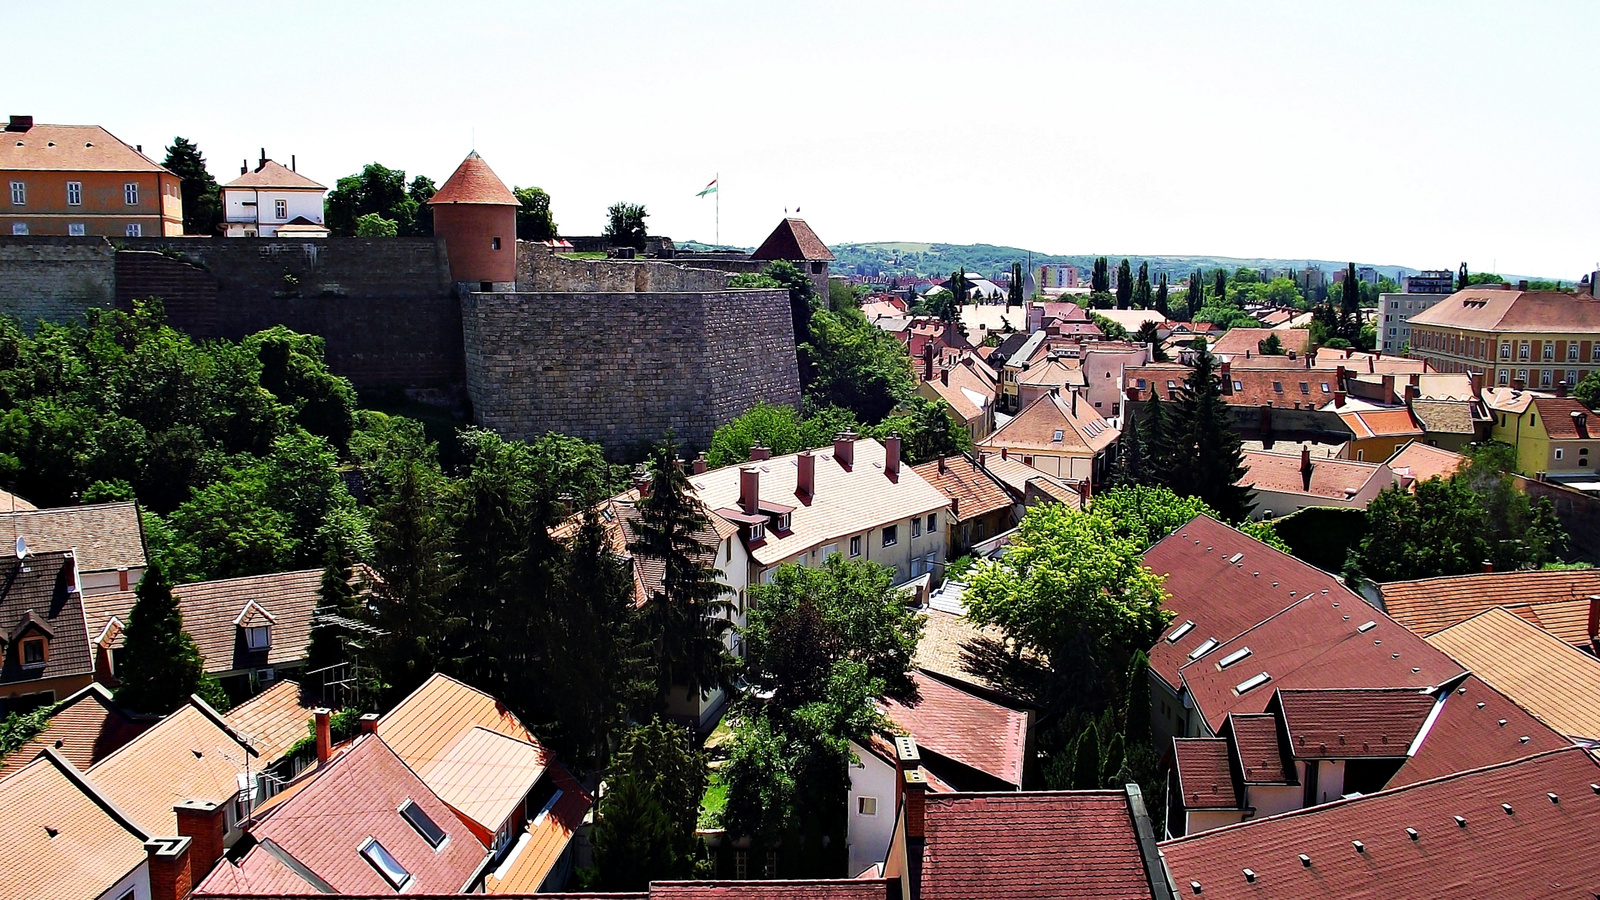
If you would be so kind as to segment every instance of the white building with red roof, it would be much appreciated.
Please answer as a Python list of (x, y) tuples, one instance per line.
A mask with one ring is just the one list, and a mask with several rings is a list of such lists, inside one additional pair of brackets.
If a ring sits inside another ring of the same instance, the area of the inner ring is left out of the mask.
[(325, 186), (299, 174), (293, 160), (287, 167), (266, 157), (263, 153), (255, 170), (243, 165), (239, 177), (221, 186), (223, 210), (223, 233), (228, 237), (293, 237), (300, 238), (327, 237), (330, 233), (324, 221)]

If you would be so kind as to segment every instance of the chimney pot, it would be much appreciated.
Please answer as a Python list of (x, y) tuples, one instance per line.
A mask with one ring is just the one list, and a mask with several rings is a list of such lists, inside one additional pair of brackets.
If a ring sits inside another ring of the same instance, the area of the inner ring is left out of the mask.
[(33, 121), (34, 117), (30, 115), (11, 115), (9, 118), (9, 124), (6, 130), (10, 132), (25, 132), (30, 130), (33, 126)]
[(331, 709), (320, 707), (313, 710), (315, 729), (316, 761), (319, 767), (326, 765), (331, 755), (331, 734), (330, 725)]
[(1567, 397), (1568, 387), (1567, 383), (1564, 379), (1555, 383), (1555, 391), (1557, 398), (1563, 398)]
[(949, 384), (949, 369), (941, 369), (940, 375), (941, 383), (947, 387)]
[(708, 465), (705, 452), (701, 451), (697, 456), (693, 464), (692, 470), (694, 475), (704, 474), (707, 470)]
[(853, 451), (856, 438), (855, 433), (847, 431), (839, 434), (834, 441), (834, 457), (841, 467), (848, 471), (853, 467)]
[(897, 431), (889, 435), (885, 441), (885, 473), (892, 478), (898, 476), (900, 468), (902, 439)]
[(908, 840), (921, 841), (925, 840), (925, 812), (927, 789), (926, 779), (919, 768), (904, 771), (901, 777), (904, 794), (905, 833)]
[(122, 566), (118, 568), (118, 576), (119, 590), (125, 592), (129, 590), (130, 586), (130, 582), (128, 570), (126, 566)]
[(753, 462), (765, 461), (771, 459), (771, 449), (760, 444), (752, 445), (750, 452), (750, 460)]
[(187, 837), (158, 837), (145, 842), (144, 846), (147, 856), (148, 873), (152, 900), (181, 900), (189, 894), (193, 886), (191, 875), (190, 856), (191, 839)]
[(190, 882), (186, 889), (191, 889), (203, 879), (223, 856), (226, 827), (226, 806), (208, 801), (191, 800), (175, 804), (176, 826), (178, 835), (189, 840), (188, 867)]
[(1485, 559), (1482, 564), (1482, 573), (1492, 573), (1494, 569), (1492, 560)]
[(380, 717), (374, 713), (370, 713), (360, 716), (360, 730), (362, 734), (369, 734), (376, 733), (378, 722)]

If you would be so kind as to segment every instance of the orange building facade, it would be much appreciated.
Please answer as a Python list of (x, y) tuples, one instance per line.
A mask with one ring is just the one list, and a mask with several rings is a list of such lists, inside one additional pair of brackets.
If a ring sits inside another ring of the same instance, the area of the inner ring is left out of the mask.
[(96, 235), (114, 237), (178, 236), (184, 232), (180, 178), (98, 126), (33, 125), (30, 118), (13, 116), (0, 138), (0, 235)]

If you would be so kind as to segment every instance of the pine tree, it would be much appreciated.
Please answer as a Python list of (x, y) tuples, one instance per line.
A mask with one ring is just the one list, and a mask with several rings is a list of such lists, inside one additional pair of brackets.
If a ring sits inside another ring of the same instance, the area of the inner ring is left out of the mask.
[(1119, 265), (1118, 274), (1118, 281), (1116, 289), (1116, 303), (1118, 309), (1124, 310), (1129, 308), (1134, 288), (1134, 278), (1129, 260), (1123, 259)]
[(1230, 410), (1223, 400), (1214, 356), (1208, 351), (1199, 351), (1192, 371), (1186, 379), (1183, 394), (1166, 428), (1173, 456), (1167, 485), (1179, 494), (1198, 497), (1228, 522), (1241, 522), (1247, 517), (1253, 505), (1250, 488), (1237, 484), (1245, 472), (1241, 438), (1231, 429)]
[(1093, 264), (1091, 278), (1091, 292), (1096, 293), (1107, 293), (1110, 289), (1109, 271), (1107, 258), (1102, 256), (1096, 259)]
[(1151, 715), (1151, 699), (1149, 679), (1149, 661), (1143, 650), (1135, 651), (1130, 663), (1124, 695), (1124, 731), (1128, 748), (1152, 749), (1153, 743)]
[[(348, 562), (334, 554), (325, 568), (318, 598), (318, 609), (343, 617), (356, 618), (359, 614), (354, 591), (350, 583), (352, 575)], [(345, 661), (344, 630), (340, 626), (314, 621), (307, 653), (306, 672), (313, 672)]]
[(695, 828), (707, 778), (706, 763), (685, 729), (656, 719), (629, 729), (621, 738), (608, 782), (610, 789), (602, 799), (594, 831), (595, 864), (603, 887), (609, 891), (641, 891), (653, 880), (692, 878), (694, 871)]
[(182, 137), (175, 137), (172, 145), (166, 148), (166, 157), (162, 165), (180, 177), (180, 195), (183, 207), (183, 229), (185, 234), (216, 235), (222, 220), (222, 213), (219, 184), (207, 169), (203, 154), (195, 144)]
[(1120, 732), (1113, 732), (1107, 741), (1103, 751), (1101, 786), (1110, 787), (1117, 785), (1120, 780), (1125, 759), (1125, 742), (1124, 735)]
[(1072, 773), (1072, 790), (1088, 790), (1099, 789), (1102, 785), (1102, 758), (1099, 734), (1092, 721), (1080, 735), (1074, 747), (1074, 765)]
[(1153, 304), (1153, 296), (1147, 261), (1141, 261), (1132, 298), (1132, 303), (1135, 308), (1142, 309), (1150, 309)]
[(1162, 272), (1159, 277), (1159, 281), (1156, 288), (1154, 299), (1154, 308), (1164, 317), (1169, 317), (1169, 292), (1168, 277), (1166, 273)]
[(1167, 486), (1171, 481), (1174, 463), (1168, 442), (1166, 403), (1162, 400), (1158, 389), (1152, 384), (1150, 397), (1137, 424), (1140, 431), (1139, 440), (1141, 447), (1141, 485)]
[(124, 636), (124, 653), (126, 660), (120, 671), (122, 682), (116, 693), (117, 703), (139, 712), (165, 716), (184, 705), (191, 694), (196, 694), (221, 711), (228, 707), (228, 698), (215, 678), (205, 673), (203, 659), (190, 635), (183, 630), (182, 615), (163, 565), (158, 558), (151, 558), (137, 589), (137, 595)]
[(1186, 305), (1187, 319), (1191, 321), (1204, 305), (1203, 288), (1203, 279), (1200, 271), (1196, 270), (1190, 277), (1188, 282), (1185, 301)]
[(1124, 416), (1124, 421), (1119, 440), (1119, 451), (1112, 481), (1114, 486), (1139, 484), (1142, 476), (1142, 459), (1143, 455), (1137, 418), (1130, 407)]
[(655, 445), (647, 464), (652, 486), (638, 504), (639, 518), (635, 526), (636, 538), (627, 546), (630, 554), (657, 562), (662, 573), (662, 587), (649, 599), (646, 614), (655, 645), (661, 699), (674, 687), (683, 687), (694, 697), (727, 685), (730, 661), (722, 639), (731, 626), (732, 605), (724, 598), (728, 589), (719, 582), (719, 572), (705, 560), (713, 558), (715, 548), (702, 544), (700, 535), (709, 533), (710, 524), (706, 512), (690, 492), (689, 485), (669, 438)]
[(1469, 285), (1469, 276), (1467, 264), (1463, 261), (1460, 265), (1456, 285), (1456, 290), (1465, 290)]

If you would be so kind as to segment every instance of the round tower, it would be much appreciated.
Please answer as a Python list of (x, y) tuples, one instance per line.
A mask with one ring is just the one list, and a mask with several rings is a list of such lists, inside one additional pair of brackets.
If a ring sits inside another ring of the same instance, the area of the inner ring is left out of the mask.
[(428, 202), (432, 209), (435, 235), (444, 238), (452, 282), (469, 284), (473, 290), (490, 291), (514, 290), (516, 278), (516, 211), (520, 203), (474, 149)]

